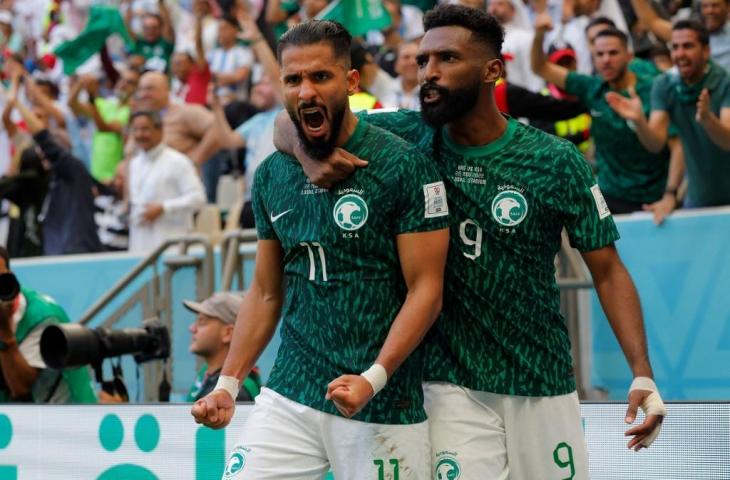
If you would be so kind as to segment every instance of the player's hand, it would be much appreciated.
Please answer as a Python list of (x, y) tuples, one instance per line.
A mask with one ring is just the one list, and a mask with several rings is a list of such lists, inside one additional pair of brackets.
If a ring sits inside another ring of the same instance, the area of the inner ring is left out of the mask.
[(311, 183), (323, 188), (329, 189), (337, 183), (347, 178), (358, 168), (366, 167), (369, 163), (340, 148), (336, 148), (330, 157), (323, 161), (311, 159), (304, 155), (298, 155), (304, 171)]
[(195, 402), (191, 410), (191, 413), (197, 423), (215, 429), (223, 428), (227, 426), (233, 416), (235, 408), (235, 401), (227, 391), (220, 389), (216, 389), (205, 397)]
[(349, 418), (357, 414), (367, 403), (374, 395), (373, 387), (365, 378), (360, 375), (342, 375), (329, 384), (326, 396), (326, 400), (332, 400), (338, 410), (344, 417)]
[(710, 104), (710, 96), (707, 88), (704, 88), (699, 95), (698, 100), (696, 106), (696, 121), (701, 123), (709, 119), (711, 115)]
[(643, 107), (641, 100), (636, 93), (634, 87), (629, 87), (628, 91), (630, 96), (628, 98), (616, 92), (610, 92), (606, 93), (605, 98), (610, 107), (620, 116), (625, 119), (631, 121), (638, 122), (644, 118)]
[(642, 207), (644, 211), (648, 211), (653, 213), (653, 220), (656, 225), (661, 225), (668, 216), (676, 209), (677, 201), (675, 195), (667, 193), (659, 200), (650, 204), (644, 204)]
[[(658, 434), (660, 426), (664, 418), (662, 415), (648, 414), (642, 424), (632, 427), (625, 432), (625, 436), (633, 437), (627, 444), (628, 448), (637, 451), (647, 447), (646, 443), (651, 444)], [(625, 421), (627, 424), (631, 424), (635, 421), (638, 409), (652, 392), (647, 390), (634, 390), (629, 393), (629, 403), (626, 414)]]

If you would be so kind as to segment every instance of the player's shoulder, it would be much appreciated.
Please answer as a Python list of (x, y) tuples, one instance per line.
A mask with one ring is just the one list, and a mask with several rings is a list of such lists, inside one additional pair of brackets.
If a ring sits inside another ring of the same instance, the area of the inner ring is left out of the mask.
[(280, 176), (283, 170), (297, 163), (296, 158), (288, 154), (278, 150), (276, 150), (265, 158), (256, 169), (255, 178), (263, 180), (270, 178), (273, 176)]
[(414, 145), (401, 137), (378, 125), (370, 123), (366, 121), (366, 127), (365, 142), (374, 152), (379, 154), (378, 156), (388, 159), (392, 159), (393, 155), (397, 157), (406, 155), (419, 154), (420, 150)]
[(583, 172), (590, 171), (584, 156), (573, 143), (563, 138), (552, 135), (534, 127), (518, 122), (516, 129), (514, 146), (524, 153), (529, 153), (533, 157), (533, 161), (545, 166), (551, 166), (555, 169), (563, 172), (567, 169), (577, 169)]

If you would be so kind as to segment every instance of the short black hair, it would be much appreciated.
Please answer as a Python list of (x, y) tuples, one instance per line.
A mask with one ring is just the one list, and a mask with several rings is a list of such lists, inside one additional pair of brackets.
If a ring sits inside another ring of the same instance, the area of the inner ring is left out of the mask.
[(499, 57), (504, 39), (504, 30), (496, 18), (488, 13), (465, 6), (449, 4), (443, 4), (427, 12), (423, 17), (424, 28), (426, 32), (434, 28), (452, 26), (459, 26), (470, 30), (475, 39), (491, 50), (495, 57)]
[(694, 20), (681, 20), (674, 23), (672, 27), (672, 31), (681, 30), (693, 30), (697, 35), (700, 42), (703, 46), (709, 45), (709, 32), (705, 26), (701, 22)]
[(618, 38), (624, 46), (624, 47), (628, 48), (629, 43), (628, 36), (623, 32), (617, 29), (613, 28), (608, 29), (604, 30), (599, 33), (594, 37), (594, 41), (600, 38), (605, 37), (609, 37)]
[(8, 251), (5, 247), (1, 246), (0, 247), (0, 259), (4, 260), (8, 269), (10, 268), (10, 256)]
[(157, 129), (161, 129), (163, 124), (162, 119), (159, 113), (155, 111), (147, 110), (139, 110), (132, 113), (129, 119), (130, 126), (136, 118), (141, 117), (145, 117), (149, 119)]
[(352, 42), (352, 37), (345, 27), (341, 24), (337, 22), (328, 20), (308, 20), (289, 29), (280, 39), (277, 48), (277, 58), (281, 65), (283, 51), (288, 47), (293, 46), (305, 46), (323, 42), (330, 44), (337, 59), (343, 61), (346, 67), (350, 69), (350, 50)]
[(597, 16), (599, 17), (592, 18), (589, 22), (585, 28), (586, 33), (590, 28), (599, 25), (605, 25), (612, 28), (617, 29), (615, 22), (611, 19), (605, 16)]

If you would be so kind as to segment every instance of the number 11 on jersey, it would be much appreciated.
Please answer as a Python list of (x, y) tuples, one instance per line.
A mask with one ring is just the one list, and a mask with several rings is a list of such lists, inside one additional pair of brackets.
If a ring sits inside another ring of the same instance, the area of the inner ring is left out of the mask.
[(322, 281), (327, 282), (327, 275), (326, 262), (324, 250), (318, 242), (301, 242), (300, 245), (306, 247), (308, 251), (309, 261), (309, 280), (313, 282), (316, 278), (316, 270), (315, 250), (317, 251), (319, 260), (321, 264)]

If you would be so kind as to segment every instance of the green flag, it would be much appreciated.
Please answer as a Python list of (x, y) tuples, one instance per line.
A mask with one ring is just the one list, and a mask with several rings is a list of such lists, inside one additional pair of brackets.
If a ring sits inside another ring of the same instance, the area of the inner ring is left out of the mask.
[(380, 31), (391, 25), (392, 21), (389, 14), (382, 4), (382, 0), (332, 0), (330, 4), (317, 15), (317, 19), (332, 20), (340, 23), (355, 37), (364, 35), (368, 32), (373, 30)]
[(69, 75), (74, 73), (78, 67), (101, 49), (108, 37), (115, 33), (121, 35), (129, 49), (134, 44), (128, 33), (118, 8), (101, 5), (93, 5), (90, 9), (87, 23), (82, 33), (74, 39), (63, 43), (56, 48), (54, 52), (63, 62), (64, 74)]

